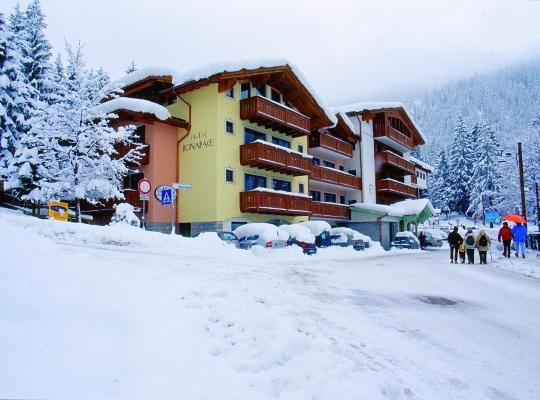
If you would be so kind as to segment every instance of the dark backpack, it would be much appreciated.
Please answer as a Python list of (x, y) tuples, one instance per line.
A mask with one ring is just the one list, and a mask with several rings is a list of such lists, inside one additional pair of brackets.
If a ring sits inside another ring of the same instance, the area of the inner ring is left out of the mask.
[(470, 246), (474, 246), (475, 245), (475, 241), (473, 236), (472, 235), (468, 235), (466, 241), (466, 245)]
[(486, 236), (485, 235), (481, 235), (479, 241), (479, 245), (482, 246), (486, 246), (488, 245), (488, 241)]

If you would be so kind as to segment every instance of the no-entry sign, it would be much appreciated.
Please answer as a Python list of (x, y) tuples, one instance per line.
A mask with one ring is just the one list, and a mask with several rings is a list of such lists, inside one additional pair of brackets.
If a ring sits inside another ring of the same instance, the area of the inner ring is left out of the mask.
[(140, 194), (146, 195), (150, 193), (151, 189), (151, 184), (149, 180), (144, 178), (138, 182), (138, 189)]

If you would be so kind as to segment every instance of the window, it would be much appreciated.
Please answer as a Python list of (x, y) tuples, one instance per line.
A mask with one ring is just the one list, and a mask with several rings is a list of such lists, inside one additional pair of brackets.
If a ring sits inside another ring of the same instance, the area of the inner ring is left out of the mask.
[(142, 173), (133, 173), (128, 175), (124, 178), (124, 189), (137, 190), (138, 190), (138, 181), (144, 178), (144, 174)]
[(335, 203), (336, 203), (336, 195), (332, 193), (324, 193), (324, 202)]
[(340, 195), (340, 204), (346, 204), (346, 200), (344, 195)]
[(257, 87), (255, 89), (257, 95), (264, 97), (266, 97), (266, 86), (264, 85)]
[(250, 97), (250, 88), (251, 86), (249, 82), (245, 82), (240, 84), (240, 99), (245, 99)]
[(234, 170), (230, 168), (226, 168), (225, 171), (225, 182), (228, 183), (235, 183), (235, 177)]
[(340, 171), (344, 171), (344, 166), (343, 165), (339, 165), (338, 167)]
[(247, 223), (245, 222), (232, 221), (231, 224), (231, 230), (233, 231), (240, 226), (244, 225)]
[(271, 91), (271, 100), (275, 101), (276, 102), (281, 103), (282, 99), (281, 94), (272, 88)]
[(226, 97), (231, 98), (229, 99), (234, 99), (235, 97), (235, 92), (234, 87), (230, 89), (225, 92)]
[(313, 201), (321, 201), (321, 193), (318, 191), (311, 190), (310, 193), (311, 196)]
[(319, 166), (320, 164), (320, 159), (314, 157), (313, 159), (312, 157), (312, 164), (316, 166)]
[(272, 188), (275, 190), (290, 192), (291, 190), (291, 183), (288, 181), (283, 180), (279, 179), (273, 179), (272, 182)]
[(288, 141), (277, 137), (272, 137), (272, 143), (280, 146), (285, 147), (290, 149), (291, 145), (292, 144)]
[(304, 185), (303, 183), (299, 183), (299, 190), (298, 188), (299, 193), (303, 193), (302, 194), (305, 192)]
[(323, 160), (323, 164), (325, 167), (334, 168), (335, 168), (335, 163), (329, 161)]
[(267, 183), (266, 177), (262, 176), (255, 175), (249, 174), (245, 174), (245, 183), (244, 187), (246, 191), (252, 190), (258, 188), (258, 187), (265, 188), (267, 187), (266, 181)]
[(137, 127), (134, 133), (135, 135), (135, 142), (138, 143), (145, 143), (145, 126), (143, 125)]
[(233, 121), (227, 120), (225, 122), (225, 132), (228, 134), (234, 135), (235, 134), (234, 123)]
[(304, 148), (303, 145), (298, 145), (298, 152), (302, 153), (304, 152)]
[(263, 133), (254, 130), (249, 128), (245, 128), (244, 133), (244, 143), (247, 144), (251, 143), (257, 140), (261, 140), (266, 141), (266, 135)]

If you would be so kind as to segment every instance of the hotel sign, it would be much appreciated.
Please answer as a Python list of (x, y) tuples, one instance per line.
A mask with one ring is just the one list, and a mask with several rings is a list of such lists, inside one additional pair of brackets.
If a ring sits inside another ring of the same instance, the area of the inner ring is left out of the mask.
[(199, 133), (192, 134), (189, 139), (188, 143), (183, 144), (182, 148), (182, 152), (186, 152), (204, 149), (214, 147), (215, 143), (215, 139), (209, 138), (207, 132), (197, 132)]

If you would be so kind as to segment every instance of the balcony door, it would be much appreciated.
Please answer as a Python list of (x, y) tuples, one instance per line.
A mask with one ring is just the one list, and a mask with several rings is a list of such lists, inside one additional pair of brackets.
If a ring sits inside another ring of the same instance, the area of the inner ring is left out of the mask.
[(266, 141), (266, 135), (263, 133), (254, 130), (249, 128), (245, 128), (244, 133), (244, 143), (247, 144), (251, 143), (257, 140), (261, 140)]
[(244, 190), (247, 191), (255, 189), (260, 187), (262, 188), (266, 188), (267, 186), (267, 181), (266, 177), (257, 175), (249, 174), (245, 174), (244, 184)]

